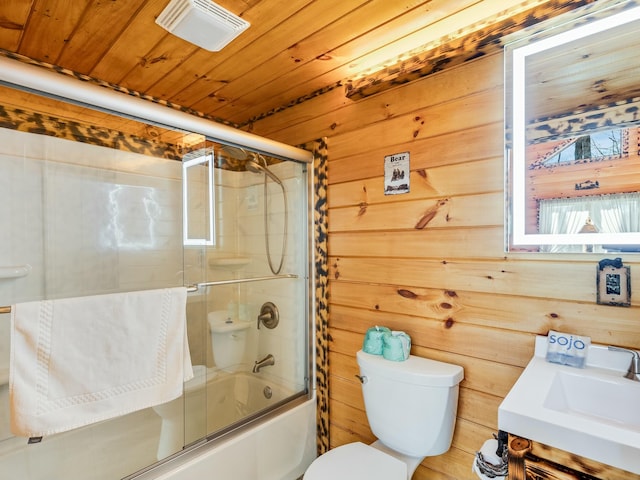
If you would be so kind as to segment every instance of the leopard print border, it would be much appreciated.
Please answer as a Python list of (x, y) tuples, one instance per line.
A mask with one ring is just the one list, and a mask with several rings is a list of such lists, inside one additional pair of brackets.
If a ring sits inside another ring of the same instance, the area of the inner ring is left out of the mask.
[(328, 346), (328, 283), (327, 214), (327, 181), (328, 147), (325, 137), (299, 147), (312, 151), (314, 155), (314, 228), (315, 266), (315, 309), (316, 323), (315, 327), (316, 367), (316, 392), (317, 402), (316, 417), (317, 427), (316, 432), (317, 454), (321, 455), (329, 450), (329, 369)]
[(175, 160), (181, 160), (184, 152), (181, 146), (124, 133), (116, 130), (54, 117), (42, 113), (13, 108), (0, 104), (0, 128), (3, 128), (53, 137), (141, 154), (154, 157)]
[(536, 24), (583, 6), (593, 4), (597, 0), (549, 0), (548, 2), (502, 21), (486, 26), (452, 41), (437, 41), (420, 47), (415, 54), (404, 60), (399, 59), (395, 64), (382, 68), (372, 75), (358, 79), (345, 81), (345, 96), (352, 100), (362, 99), (389, 89), (465, 63), (480, 57), (496, 53), (503, 49), (507, 36), (521, 31)]

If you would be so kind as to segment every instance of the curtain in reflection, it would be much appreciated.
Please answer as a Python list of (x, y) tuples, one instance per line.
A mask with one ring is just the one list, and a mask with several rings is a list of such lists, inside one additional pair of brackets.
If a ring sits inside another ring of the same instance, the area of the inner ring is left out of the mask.
[(601, 208), (602, 218), (601, 220), (603, 232), (636, 232), (640, 231), (640, 193), (631, 193), (629, 194), (623, 194), (609, 195), (605, 197)]
[[(629, 193), (569, 198), (539, 200), (539, 232), (543, 234), (577, 234), (590, 218), (599, 233), (612, 233), (635, 232), (640, 231), (640, 193)], [(583, 248), (579, 245), (553, 245), (544, 247), (545, 252), (580, 252)]]
[[(539, 204), (539, 232), (542, 234), (577, 233), (589, 217), (589, 209), (584, 205), (583, 198), (568, 198), (541, 200)], [(581, 245), (546, 245), (541, 247), (541, 251), (546, 252), (578, 252), (582, 251)]]

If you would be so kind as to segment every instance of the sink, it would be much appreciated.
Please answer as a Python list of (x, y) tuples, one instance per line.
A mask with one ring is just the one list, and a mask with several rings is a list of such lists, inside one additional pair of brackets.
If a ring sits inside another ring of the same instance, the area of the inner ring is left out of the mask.
[(640, 475), (640, 383), (624, 377), (632, 357), (627, 353), (608, 350), (607, 346), (594, 344), (589, 347), (586, 367), (582, 369), (548, 362), (545, 360), (547, 337), (537, 336), (535, 354), (500, 406), (498, 412), (498, 425), (501, 430), (553, 447), (635, 473)]
[(617, 377), (613, 378), (591, 375), (587, 376), (565, 371), (559, 371), (555, 375), (543, 404), (544, 407), (560, 412), (608, 423), (640, 431), (640, 383)]

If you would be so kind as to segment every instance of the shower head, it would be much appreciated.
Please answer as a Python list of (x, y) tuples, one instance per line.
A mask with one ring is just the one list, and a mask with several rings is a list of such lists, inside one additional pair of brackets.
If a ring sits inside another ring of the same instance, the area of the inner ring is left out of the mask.
[(250, 172), (264, 174), (272, 180), (282, 186), (282, 181), (274, 173), (270, 171), (263, 156), (255, 152), (249, 152), (243, 148), (227, 145), (223, 145), (222, 149), (226, 154), (238, 160), (245, 162), (245, 169)]
[(255, 173), (263, 173), (273, 180), (275, 182), (282, 185), (281, 180), (272, 172), (265, 166), (258, 163), (255, 159), (252, 158), (245, 160), (245, 166), (246, 170)]
[(227, 145), (222, 145), (221, 150), (228, 156), (234, 158), (238, 160), (245, 160), (249, 157), (249, 153), (244, 148)]

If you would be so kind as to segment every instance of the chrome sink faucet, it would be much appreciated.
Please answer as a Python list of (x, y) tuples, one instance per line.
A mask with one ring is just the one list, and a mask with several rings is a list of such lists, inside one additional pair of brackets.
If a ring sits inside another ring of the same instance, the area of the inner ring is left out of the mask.
[(608, 349), (612, 351), (618, 351), (630, 353), (632, 356), (631, 362), (628, 371), (624, 377), (631, 379), (635, 381), (640, 381), (640, 356), (637, 351), (620, 347), (613, 346), (609, 346)]
[(275, 364), (275, 359), (273, 355), (269, 354), (261, 360), (255, 362), (252, 371), (254, 373), (258, 373), (262, 368), (267, 366), (271, 366)]

